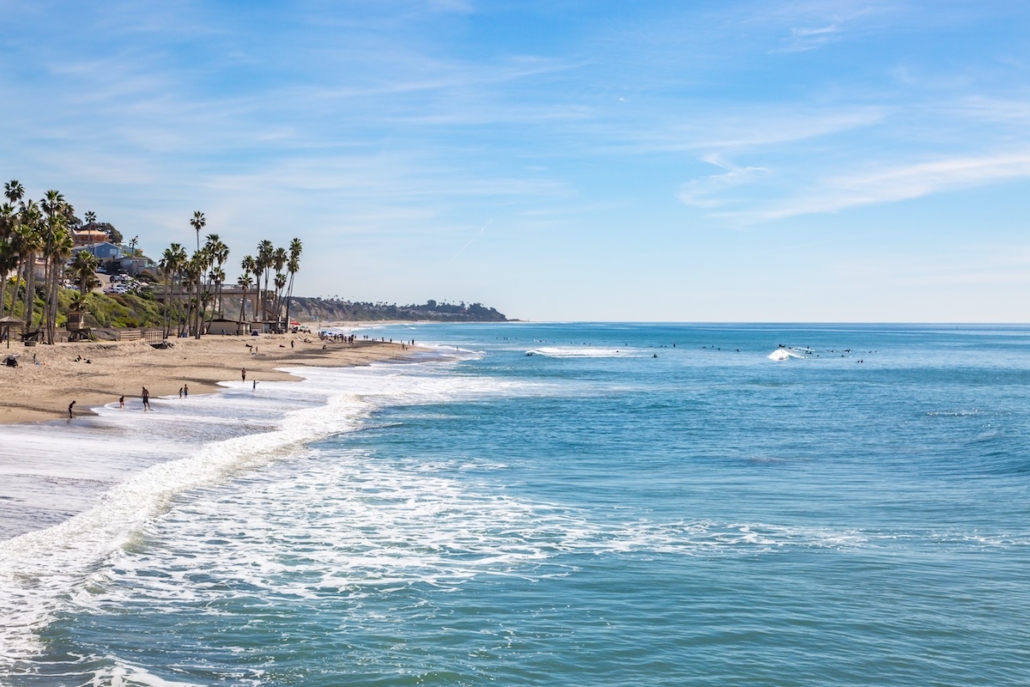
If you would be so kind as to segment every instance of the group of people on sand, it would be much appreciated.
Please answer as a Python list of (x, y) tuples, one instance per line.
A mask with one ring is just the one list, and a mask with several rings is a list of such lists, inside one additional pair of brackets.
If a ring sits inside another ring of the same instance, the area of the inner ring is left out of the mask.
[[(348, 335), (325, 332), (319, 332), (319, 338), (324, 342), (329, 342), (351, 344), (355, 342), (355, 334)], [(140, 396), (144, 412), (152, 410), (150, 399), (150, 391), (143, 385)], [(189, 394), (188, 384), (184, 383), (179, 390), (179, 399), (188, 398)], [(72, 400), (68, 407), (68, 415), (69, 419), (73, 418), (76, 401)], [(125, 409), (125, 396), (121, 395), (118, 400), (119, 408)], [(247, 368), (241, 368), (241, 380), (245, 383), (247, 379)], [(80, 355), (73, 361), (91, 363), (92, 361), (84, 358)], [(406, 348), (410, 345), (414, 345), (414, 339), (408, 343), (401, 343), (402, 348)], [(257, 347), (248, 343), (247, 347), (252, 349), (252, 353), (257, 352)], [(252, 379), (252, 388), (256, 390), (257, 380)], [(294, 341), (290, 340), (290, 348), (294, 349)], [(285, 344), (279, 346), (285, 349)], [(310, 343), (308, 339), (303, 340)]]
[[(143, 385), (140, 396), (144, 412), (153, 410), (150, 403), (150, 391)], [(179, 390), (179, 399), (188, 398), (189, 392), (188, 384), (184, 383)], [(78, 401), (72, 400), (68, 407), (68, 416), (70, 420), (74, 417), (74, 407)], [(118, 400), (120, 410), (125, 408), (125, 396), (121, 395)], [(246, 381), (246, 369), (241, 369), (241, 375), (244, 382)], [(252, 378), (252, 386), (256, 390), (257, 380)]]
[(355, 340), (355, 334), (347, 335), (340, 333), (333, 333), (324, 331), (320, 331), (318, 335), (320, 340), (327, 342), (333, 342), (349, 344), (353, 344)]

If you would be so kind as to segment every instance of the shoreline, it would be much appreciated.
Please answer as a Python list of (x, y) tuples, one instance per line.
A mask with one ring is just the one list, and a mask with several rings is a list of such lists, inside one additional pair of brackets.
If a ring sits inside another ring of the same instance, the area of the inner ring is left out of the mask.
[(14, 346), (0, 349), (0, 361), (9, 353), (19, 354), (17, 369), (0, 364), (0, 425), (41, 422), (68, 418), (68, 404), (75, 400), (74, 416), (96, 415), (91, 408), (117, 402), (124, 394), (126, 407), (142, 410), (141, 391), (145, 385), (153, 398), (177, 396), (181, 387), (187, 386), (190, 395), (215, 393), (221, 390), (219, 383), (240, 379), (245, 368), (247, 381), (297, 381), (301, 378), (280, 369), (292, 367), (345, 367), (365, 365), (379, 361), (408, 359), (428, 349), (374, 341), (356, 341), (354, 345), (319, 340), (316, 334), (266, 334), (259, 337), (206, 335), (200, 339), (175, 339), (171, 349), (156, 349), (144, 342), (80, 342), (31, 347)]

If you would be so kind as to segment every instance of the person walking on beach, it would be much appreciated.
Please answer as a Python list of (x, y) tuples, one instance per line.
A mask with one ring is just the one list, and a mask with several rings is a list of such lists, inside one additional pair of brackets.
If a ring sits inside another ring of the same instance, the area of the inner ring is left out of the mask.
[(183, 389), (184, 395), (187, 399), (189, 391), (188, 388), (188, 384), (184, 384)]
[(253, 384), (252, 389), (255, 390), (257, 390), (256, 389), (257, 379), (253, 380)]
[(119, 407), (123, 409), (125, 404), (124, 399), (124, 395), (121, 395), (119, 399)]
[(242, 381), (245, 382), (246, 380), (246, 370), (244, 367), (241, 371), (241, 373)]
[(69, 420), (70, 419), (72, 419), (73, 415), (73, 409), (76, 404), (76, 403), (75, 399), (69, 404), (68, 409)]
[(149, 393), (148, 389), (143, 386), (141, 395), (144, 411), (150, 410)]
[(183, 387), (180, 387), (179, 394), (179, 395), (180, 400), (183, 396)]

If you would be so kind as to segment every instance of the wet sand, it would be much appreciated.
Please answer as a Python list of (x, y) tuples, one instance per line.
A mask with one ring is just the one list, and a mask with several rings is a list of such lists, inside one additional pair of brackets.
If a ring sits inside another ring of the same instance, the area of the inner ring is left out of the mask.
[(156, 349), (144, 342), (83, 342), (31, 347), (13, 344), (10, 350), (0, 348), (0, 361), (10, 352), (20, 354), (18, 368), (0, 365), (0, 424), (42, 421), (68, 417), (68, 404), (75, 400), (75, 415), (88, 414), (90, 407), (115, 402), (124, 394), (126, 402), (138, 405), (142, 388), (146, 386), (152, 397), (175, 395), (183, 385), (188, 385), (190, 395), (218, 391), (218, 382), (240, 380), (242, 368), (247, 370), (247, 381), (282, 381), (299, 379), (275, 368), (308, 366), (335, 367), (363, 365), (377, 361), (406, 358), (417, 350), (409, 347), (405, 351), (400, 344), (360, 341), (352, 346), (340, 343), (323, 343), (316, 335), (288, 334), (254, 337), (206, 336), (199, 340), (178, 338), (171, 349)]

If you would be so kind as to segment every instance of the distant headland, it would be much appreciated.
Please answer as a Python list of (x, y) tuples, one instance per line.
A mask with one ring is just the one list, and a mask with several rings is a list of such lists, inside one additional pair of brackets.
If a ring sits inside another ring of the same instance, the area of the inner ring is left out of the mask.
[(336, 299), (293, 297), (291, 301), (291, 312), (296, 313), (298, 320), (341, 321), (355, 322), (396, 320), (405, 321), (471, 322), (505, 322), (510, 321), (505, 315), (494, 308), (477, 303), (467, 304), (461, 301), (457, 304), (440, 303), (432, 299), (421, 305), (402, 305), (381, 303), (355, 302)]

